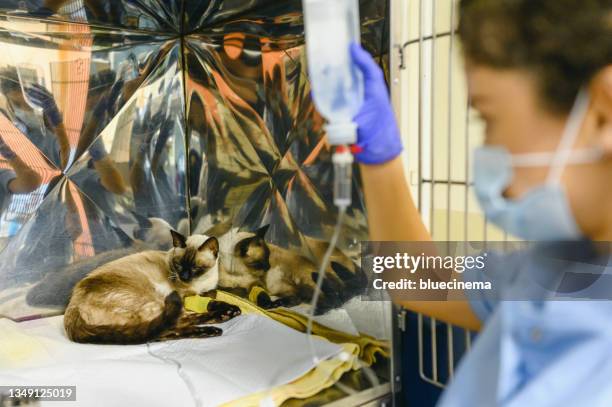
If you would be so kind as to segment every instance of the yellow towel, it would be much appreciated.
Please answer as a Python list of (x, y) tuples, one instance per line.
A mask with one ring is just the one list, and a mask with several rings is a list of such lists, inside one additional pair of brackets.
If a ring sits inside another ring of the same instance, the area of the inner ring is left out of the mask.
[[(321, 362), (313, 369), (301, 377), (292, 382), (273, 389), (250, 395), (223, 405), (225, 407), (242, 407), (259, 406), (263, 400), (268, 399), (274, 405), (278, 405), (291, 398), (306, 398), (314, 395), (337, 382), (344, 373), (354, 369), (358, 369), (360, 364), (359, 358), (368, 366), (377, 361), (377, 355), (389, 358), (389, 344), (366, 335), (355, 336), (330, 328), (313, 321), (312, 333), (315, 335), (341, 345), (345, 351), (335, 357)], [(269, 317), (301, 332), (307, 332), (307, 317), (294, 311), (283, 309), (265, 310), (255, 305), (248, 300), (223, 291), (217, 291), (216, 299), (238, 306), (244, 314), (257, 314)], [(185, 308), (192, 311), (202, 313), (207, 311), (208, 303), (213, 299), (206, 297), (195, 296), (185, 298)], [(262, 289), (256, 287), (249, 295), (250, 299), (255, 300)]]
[(221, 405), (221, 407), (258, 407), (262, 405), (262, 400), (270, 401), (264, 405), (279, 405), (291, 398), (304, 399), (315, 395), (324, 389), (333, 385), (341, 378), (343, 374), (353, 369), (357, 369), (358, 365), (357, 360), (358, 346), (354, 344), (343, 344), (344, 351), (343, 354), (350, 356), (343, 358), (339, 356), (320, 362), (316, 367), (294, 381), (269, 390), (259, 392)]
[[(359, 356), (367, 365), (371, 365), (377, 361), (376, 355), (380, 355), (384, 358), (389, 358), (390, 354), (388, 342), (379, 340), (364, 334), (357, 336), (338, 331), (321, 324), (313, 322), (312, 331), (314, 335), (322, 337), (336, 344), (352, 343), (358, 345), (359, 349)], [(306, 332), (308, 317), (291, 310), (280, 308), (269, 310), (265, 310), (255, 305), (250, 301), (238, 296), (222, 291), (217, 291), (217, 300), (222, 301), (238, 306), (241, 310), (243, 314), (253, 313), (269, 317), (288, 326), (301, 332)], [(185, 308), (192, 311), (201, 313), (206, 312), (208, 303), (211, 299), (207, 297), (194, 296), (185, 298)], [(256, 286), (248, 297), (255, 298), (262, 289)]]

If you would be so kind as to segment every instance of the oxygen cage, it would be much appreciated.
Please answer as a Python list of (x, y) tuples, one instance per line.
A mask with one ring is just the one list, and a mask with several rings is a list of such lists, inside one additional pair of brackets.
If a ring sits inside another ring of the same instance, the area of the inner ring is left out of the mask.
[[(341, 306), (315, 319), (316, 347), (326, 355), (318, 366), (304, 342), (304, 306), (294, 307), (288, 324), (285, 317), (251, 309), (227, 324), (221, 337), (139, 345), (101, 347), (69, 343), (62, 330), (61, 319), (72, 286), (88, 272), (82, 265), (113, 260), (143, 248), (165, 250), (171, 245), (169, 229), (188, 234), (229, 235), (264, 230), (266, 243), (316, 265), (337, 221), (332, 195), (333, 165), (321, 118), (312, 103), (307, 75), (301, 1), (286, 1), (78, 0), (0, 1), (0, 320), (0, 374), (4, 385), (74, 386), (81, 405), (117, 404), (178, 405), (353, 405), (390, 403), (400, 387), (396, 312), (386, 297), (377, 299), (343, 298)], [(391, 4), (384, 0), (360, 1), (362, 42), (389, 74)], [(354, 177), (352, 205), (348, 208), (338, 244), (340, 256), (358, 265), (360, 241), (368, 239), (365, 210), (358, 176)]]

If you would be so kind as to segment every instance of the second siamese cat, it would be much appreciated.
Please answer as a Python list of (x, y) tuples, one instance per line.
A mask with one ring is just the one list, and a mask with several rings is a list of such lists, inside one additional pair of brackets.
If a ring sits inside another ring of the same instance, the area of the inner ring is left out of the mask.
[(146, 251), (121, 258), (99, 267), (77, 283), (72, 293), (64, 318), (64, 324), (67, 336), (75, 342), (90, 343), (135, 344), (151, 341), (195, 337), (208, 337), (221, 335), (222, 331), (216, 327), (200, 325), (225, 321), (240, 314), (239, 307), (216, 301), (211, 301), (206, 314), (187, 313), (183, 308), (183, 297), (205, 293), (217, 288), (219, 279), (218, 260), (219, 246), (216, 238), (203, 235), (193, 235), (187, 238), (172, 229), (173, 248), (167, 251)]
[[(268, 225), (253, 233), (231, 231), (220, 238), (221, 253), (220, 258), (220, 276), (219, 285), (221, 289), (230, 290), (245, 297), (255, 285), (266, 289), (268, 295), (278, 298), (274, 301), (264, 293), (258, 299), (258, 305), (268, 308), (296, 305), (311, 301), (318, 276), (319, 265), (305, 257), (278, 246), (267, 243), (264, 239)], [(320, 299), (316, 313), (321, 314), (338, 307), (364, 290), (367, 283), (367, 278), (364, 272), (339, 250), (335, 250), (332, 255), (330, 265), (327, 269)], [(319, 261), (328, 247), (327, 243), (312, 240), (309, 245)]]

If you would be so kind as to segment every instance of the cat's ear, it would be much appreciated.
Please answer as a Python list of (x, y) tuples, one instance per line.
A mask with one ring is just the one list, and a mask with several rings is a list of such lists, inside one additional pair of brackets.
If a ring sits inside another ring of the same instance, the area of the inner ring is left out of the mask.
[(256, 230), (255, 233), (256, 236), (263, 239), (267, 232), (270, 226), (270, 224), (268, 224)]
[(215, 256), (215, 258), (218, 254), (219, 250), (219, 243), (216, 237), (210, 237), (198, 248), (198, 252), (199, 251), (211, 250)]
[(176, 231), (171, 229), (170, 232), (172, 236), (173, 242), (173, 246), (176, 248), (186, 248), (186, 239), (183, 235)]

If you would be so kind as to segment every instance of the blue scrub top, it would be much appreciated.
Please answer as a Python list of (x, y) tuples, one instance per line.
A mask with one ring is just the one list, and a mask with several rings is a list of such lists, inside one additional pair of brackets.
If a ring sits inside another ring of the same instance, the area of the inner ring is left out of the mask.
[[(580, 262), (559, 266), (552, 262), (543, 264), (530, 253), (517, 253), (503, 257), (489, 256), (487, 263), (488, 279), (498, 286), (493, 292), (472, 292), (468, 295), (473, 309), (485, 325), (471, 349), (462, 360), (452, 381), (439, 402), (438, 407), (472, 407), (505, 406), (509, 407), (612, 406), (612, 300), (551, 300), (549, 296), (538, 301), (533, 275), (540, 281), (549, 281), (553, 277), (591, 268), (603, 277), (590, 287), (573, 296), (584, 298), (602, 298), (599, 294), (605, 293), (608, 299), (612, 297), (612, 286), (607, 278), (612, 272), (612, 263), (607, 255), (594, 266)], [(508, 301), (512, 298), (518, 298), (530, 289), (533, 299), (528, 301)], [(484, 280), (481, 276), (470, 280)]]

